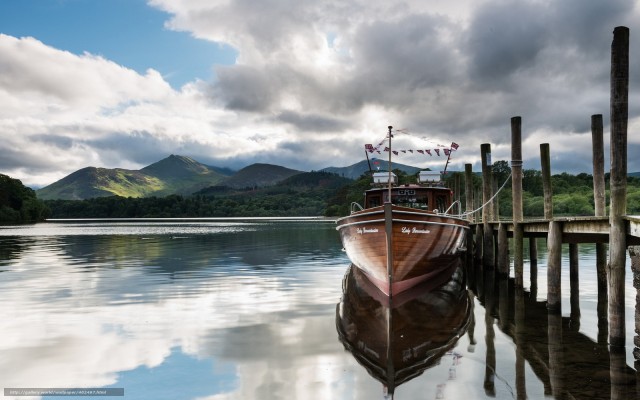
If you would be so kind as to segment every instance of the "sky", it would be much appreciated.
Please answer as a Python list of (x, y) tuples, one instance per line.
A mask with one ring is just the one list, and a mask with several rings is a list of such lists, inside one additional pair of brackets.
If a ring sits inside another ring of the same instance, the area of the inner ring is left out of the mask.
[(480, 144), (491, 143), (492, 161), (510, 160), (510, 118), (521, 115), (524, 168), (540, 169), (539, 144), (550, 143), (552, 172), (591, 173), (591, 115), (603, 114), (608, 172), (611, 43), (615, 26), (630, 26), (630, 66), (628, 171), (640, 171), (640, 130), (639, 45), (634, 28), (640, 21), (639, 0), (412, 0), (392, 2), (384, 0), (46, 0), (7, 0), (0, 2), (0, 171), (34, 188), (46, 186), (83, 167), (139, 169), (175, 153), (214, 166), (238, 169), (260, 161), (305, 171), (348, 166), (364, 159), (364, 144), (380, 144), (390, 124), (400, 131), (394, 137), (393, 149), (413, 150), (398, 155), (397, 162), (440, 170), (446, 158), (414, 151), (458, 143), (449, 168), (462, 171), (466, 162), (480, 170)]

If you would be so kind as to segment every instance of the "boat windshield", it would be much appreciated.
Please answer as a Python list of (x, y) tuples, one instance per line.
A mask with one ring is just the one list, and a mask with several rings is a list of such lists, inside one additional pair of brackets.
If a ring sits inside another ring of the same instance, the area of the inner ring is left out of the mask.
[(428, 198), (427, 193), (419, 191), (412, 189), (401, 189), (396, 192), (392, 194), (392, 203), (401, 206), (421, 209), (428, 210), (429, 206)]
[[(411, 208), (426, 210), (430, 210), (430, 208), (447, 209), (443, 206), (447, 203), (446, 195), (442, 196), (440, 195), (434, 196), (427, 190), (422, 190), (419, 188), (395, 188), (392, 192), (392, 203), (401, 206)], [(365, 208), (377, 207), (383, 205), (388, 200), (388, 192), (385, 190), (379, 190), (366, 193)]]

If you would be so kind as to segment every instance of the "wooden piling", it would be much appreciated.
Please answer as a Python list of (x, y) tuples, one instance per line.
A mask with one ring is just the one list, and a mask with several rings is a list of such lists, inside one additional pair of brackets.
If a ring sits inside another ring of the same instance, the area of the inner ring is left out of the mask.
[(548, 343), (549, 365), (549, 377), (552, 390), (553, 398), (558, 399), (565, 398), (565, 384), (563, 343), (562, 316), (552, 312), (548, 312)]
[(473, 215), (470, 213), (474, 210), (473, 201), (473, 181), (472, 164), (465, 164), (465, 211), (467, 214), (467, 221), (473, 221)]
[(580, 326), (580, 317), (579, 286), (579, 251), (578, 244), (574, 243), (569, 243), (570, 283), (570, 303), (571, 309), (570, 313), (571, 327), (572, 330), (578, 331)]
[[(482, 187), (478, 187), (475, 191), (475, 197), (474, 195), (475, 204), (475, 208), (473, 209), (480, 210), (480, 212), (476, 212), (474, 215), (474, 221), (478, 223), (482, 224), (482, 210), (479, 209), (482, 207)], [(480, 244), (483, 242), (479, 242)]]
[[(492, 202), (493, 203), (492, 218), (495, 221), (499, 221), (500, 219), (499, 204), (499, 196), (495, 196), (495, 197)], [(496, 193), (498, 192), (498, 183), (492, 173), (492, 196)]]
[(538, 261), (537, 250), (537, 243), (536, 238), (531, 237), (529, 240), (529, 246), (530, 268), (530, 291), (532, 298), (536, 298), (537, 296), (538, 283), (537, 280), (538, 272), (537, 265)]
[(551, 178), (550, 155), (550, 149), (548, 143), (540, 144), (541, 165), (541, 169), (543, 184), (544, 206), (544, 218), (550, 221), (553, 217), (553, 210), (552, 193)]
[(461, 191), (461, 174), (457, 172), (454, 175), (454, 191), (455, 201), (457, 201), (459, 205), (459, 209), (458, 213), (462, 213), (461, 199), (460, 195)]
[(531, 237), (530, 239), (529, 237), (529, 256), (531, 264), (535, 263), (537, 264), (538, 259), (537, 242), (535, 237)]
[(509, 262), (509, 244), (507, 234), (507, 227), (505, 223), (500, 223), (498, 229), (498, 237), (497, 244), (498, 242), (497, 260), (498, 272), (501, 277), (509, 276), (510, 263)]
[(522, 180), (523, 176), (522, 169), (522, 151), (521, 128), (521, 117), (517, 116), (511, 119), (511, 156), (512, 188), (512, 215), (514, 227), (513, 237), (514, 245), (514, 274), (516, 287), (523, 287), (523, 231), (521, 223), (523, 219)]
[[(473, 204), (474, 197), (472, 164), (465, 164), (465, 212), (467, 216), (466, 218), (470, 223), (474, 221), (474, 214), (471, 213), (474, 209), (474, 202)], [(470, 270), (473, 266), (473, 257), (475, 253), (474, 248), (474, 238), (470, 231), (466, 236), (467, 253), (466, 251), (467, 266)]]
[(623, 217), (626, 213), (627, 153), (628, 95), (629, 71), (629, 29), (625, 27), (616, 27), (613, 32), (614, 36), (611, 49), (611, 76), (610, 123), (611, 127), (610, 142), (610, 162), (611, 166), (610, 185), (610, 223), (611, 227), (609, 237), (609, 260), (607, 271), (609, 286), (609, 341), (612, 346), (625, 346), (625, 312), (624, 305), (625, 289), (626, 233)]
[(475, 237), (474, 258), (479, 262), (481, 262), (482, 258), (483, 246), (483, 228), (482, 224), (477, 224), (476, 226)]
[(604, 159), (603, 128), (603, 119), (601, 114), (591, 115), (592, 146), (593, 158), (593, 185), (595, 212), (595, 216), (606, 216), (606, 211), (605, 182)]
[[(633, 285), (636, 290), (635, 324), (635, 331), (634, 342), (635, 346), (634, 351), (636, 362), (640, 360), (640, 246), (630, 246), (628, 250), (631, 260), (631, 270), (633, 274)], [(640, 382), (638, 382), (639, 386)]]
[(521, 130), (521, 117), (517, 116), (512, 118), (511, 119), (511, 157), (512, 189), (512, 200), (513, 222), (521, 222), (523, 218), (522, 181), (523, 177), (522, 166), (522, 153)]
[(547, 307), (550, 312), (557, 313), (561, 313), (561, 261), (562, 239), (562, 234), (561, 223), (557, 221), (552, 220), (549, 222), (548, 245), (547, 278), (548, 289), (547, 290)]
[(523, 288), (515, 287), (514, 311), (515, 333), (516, 357), (516, 363), (515, 367), (516, 375), (516, 399), (526, 399), (526, 381), (524, 349), (526, 345), (525, 311), (524, 290)]
[(483, 274), (484, 288), (485, 326), (486, 331), (485, 338), (486, 354), (485, 365), (484, 388), (485, 394), (489, 397), (495, 397), (496, 392), (495, 387), (496, 363), (497, 358), (496, 356), (494, 323), (495, 293), (495, 270), (492, 268), (485, 268)]
[(490, 144), (484, 142), (481, 146), (482, 173), (483, 181), (483, 189), (482, 204), (485, 205), (482, 210), (483, 232), (483, 246), (482, 261), (483, 265), (490, 266), (494, 265), (493, 233), (489, 222), (493, 219), (492, 212), (493, 206), (490, 200), (492, 196), (492, 172), (491, 149)]
[[(596, 217), (606, 216), (605, 174), (604, 169), (603, 119), (602, 114), (591, 115), (592, 146), (593, 158), (593, 185), (595, 212)], [(598, 295), (606, 300), (608, 291), (607, 287), (606, 266), (606, 247), (604, 243), (596, 243), (596, 264), (598, 287)], [(607, 319), (607, 313), (605, 308), (604, 313), (604, 318)]]

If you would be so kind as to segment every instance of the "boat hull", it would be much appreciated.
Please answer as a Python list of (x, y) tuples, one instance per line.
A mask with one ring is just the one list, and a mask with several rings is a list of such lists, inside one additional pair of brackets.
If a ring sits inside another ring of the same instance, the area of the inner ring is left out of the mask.
[(394, 299), (392, 303), (379, 302), (377, 294), (369, 290), (366, 276), (357, 268), (349, 268), (344, 278), (342, 299), (336, 308), (336, 326), (339, 338), (345, 347), (368, 372), (385, 386), (390, 395), (401, 384), (421, 374), (426, 370), (440, 363), (443, 357), (455, 347), (458, 341), (467, 331), (472, 319), (473, 309), (473, 301), (466, 289), (466, 285), (462, 263), (458, 261), (456, 270), (448, 280), (435, 287), (425, 282), (402, 294), (404, 301), (400, 304)]
[(456, 261), (464, 249), (465, 240), (468, 229), (468, 222), (462, 219), (389, 204), (383, 206), (359, 211), (337, 221), (337, 226), (344, 248), (353, 264), (364, 272), (375, 286), (387, 296), (404, 291), (424, 281), (450, 276), (455, 268)]

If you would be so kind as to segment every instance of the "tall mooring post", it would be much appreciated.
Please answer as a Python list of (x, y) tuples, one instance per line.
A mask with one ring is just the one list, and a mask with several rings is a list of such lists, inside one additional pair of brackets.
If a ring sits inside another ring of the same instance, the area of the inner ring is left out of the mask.
[(493, 209), (492, 202), (488, 201), (492, 198), (492, 172), (491, 149), (490, 144), (484, 142), (481, 146), (482, 175), (483, 181), (483, 190), (482, 203), (484, 206), (482, 210), (483, 232), (483, 242), (482, 261), (483, 265), (492, 266), (494, 265), (494, 253), (493, 232), (489, 223), (493, 219), (492, 212)]
[[(593, 156), (593, 185), (595, 212), (595, 217), (602, 217), (606, 216), (605, 178), (604, 161), (603, 124), (603, 118), (601, 114), (591, 115), (592, 148)], [(603, 337), (608, 338), (608, 290), (607, 285), (606, 262), (607, 256), (605, 243), (596, 243), (596, 260), (598, 300), (597, 310), (599, 331), (607, 332)]]
[(522, 169), (522, 151), (521, 128), (521, 116), (511, 117), (511, 141), (512, 145), (511, 156), (512, 186), (512, 215), (514, 227), (513, 237), (514, 243), (514, 263), (515, 287), (523, 287), (523, 230), (522, 226), (523, 216), (522, 183), (523, 176)]
[(547, 271), (547, 305), (549, 312), (556, 313), (561, 313), (561, 264), (562, 242), (562, 230), (561, 223), (553, 219), (553, 210), (550, 165), (550, 152), (548, 143), (542, 143), (540, 147), (541, 164), (544, 196), (544, 209), (545, 219), (549, 220), (548, 236), (547, 241), (548, 252)]
[[(472, 223), (474, 216), (472, 212), (474, 208), (473, 201), (473, 181), (472, 164), (465, 164), (465, 212), (467, 216), (467, 220)], [(473, 246), (473, 236), (471, 232), (468, 232), (466, 236), (466, 244), (467, 251), (466, 253), (467, 265), (469, 269), (473, 262), (473, 253), (474, 255)]]
[(467, 214), (467, 220), (471, 222), (473, 221), (473, 214), (471, 214), (474, 208), (473, 203), (473, 179), (472, 164), (465, 164), (465, 211)]
[(622, 217), (626, 214), (627, 154), (628, 93), (629, 73), (629, 29), (623, 26), (614, 28), (611, 52), (611, 75), (610, 122), (611, 126), (610, 145), (610, 162), (611, 166), (610, 185), (610, 215), (609, 258), (607, 269), (609, 288), (609, 343), (613, 346), (625, 346), (625, 309), (624, 305), (625, 289), (626, 234), (624, 221)]
[(553, 217), (553, 210), (552, 191), (551, 178), (550, 155), (550, 150), (549, 143), (540, 144), (541, 170), (543, 185), (544, 207), (544, 218), (550, 221)]

